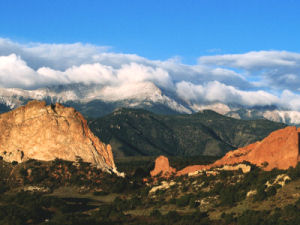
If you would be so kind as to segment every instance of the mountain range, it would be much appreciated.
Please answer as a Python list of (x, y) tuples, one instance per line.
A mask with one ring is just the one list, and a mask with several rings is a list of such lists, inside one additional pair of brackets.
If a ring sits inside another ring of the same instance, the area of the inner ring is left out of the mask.
[(204, 110), (198, 113), (191, 114), (169, 115), (156, 114), (142, 109), (127, 109), (124, 108), (116, 110), (110, 114), (90, 121), (89, 126), (93, 133), (100, 138), (103, 142), (112, 146), (113, 153), (116, 158), (127, 156), (153, 156), (157, 155), (178, 156), (197, 156), (201, 155), (212, 156), (219, 156), (223, 155), (229, 151), (249, 144), (264, 138), (270, 133), (275, 130), (285, 127), (285, 124), (270, 121), (265, 119), (253, 120), (244, 120), (236, 119), (222, 115), (210, 110)]
[(119, 108), (142, 108), (160, 114), (191, 114), (208, 109), (233, 118), (250, 120), (255, 119), (267, 119), (272, 121), (285, 123), (291, 125), (296, 125), (300, 124), (300, 112), (287, 109), (272, 105), (247, 107), (240, 105), (231, 105), (220, 102), (210, 102), (196, 103), (182, 99), (177, 95), (171, 91), (160, 87), (151, 82), (141, 82), (133, 84), (123, 85), (119, 87), (111, 87), (95, 84), (77, 84), (59, 85), (31, 90), (27, 90), (12, 88), (0, 88), (0, 112), (5, 112), (17, 107), (25, 104), (31, 100), (45, 100), (48, 104), (58, 102), (75, 108), (85, 116), (91, 118), (97, 118), (108, 114)]

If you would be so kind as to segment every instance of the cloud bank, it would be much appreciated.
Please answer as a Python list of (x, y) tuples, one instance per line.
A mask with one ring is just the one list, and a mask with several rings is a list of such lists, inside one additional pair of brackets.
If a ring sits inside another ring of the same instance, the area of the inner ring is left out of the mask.
[(164, 61), (152, 60), (133, 54), (110, 53), (110, 48), (81, 43), (69, 44), (17, 43), (7, 39), (0, 38), (0, 88), (12, 88), (35, 89), (47, 86), (62, 84), (82, 83), (87, 84), (98, 84), (102, 86), (115, 88), (124, 86), (139, 84), (143, 82), (150, 82), (185, 101), (195, 104), (204, 104), (218, 102), (248, 106), (257, 106), (274, 105), (300, 111), (300, 54), (286, 51), (255, 51), (242, 54), (231, 54), (208, 56), (203, 56), (198, 59), (198, 65), (186, 65), (176, 58), (172, 58)]

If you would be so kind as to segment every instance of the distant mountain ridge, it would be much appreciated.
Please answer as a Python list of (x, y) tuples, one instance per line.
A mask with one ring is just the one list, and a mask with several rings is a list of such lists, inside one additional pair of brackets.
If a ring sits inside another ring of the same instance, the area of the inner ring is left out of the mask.
[(191, 114), (207, 109), (212, 110), (224, 115), (239, 119), (245, 119), (249, 120), (256, 119), (266, 119), (291, 125), (300, 125), (300, 112), (287, 109), (279, 108), (273, 105), (247, 107), (240, 105), (229, 105), (219, 102), (198, 104), (179, 98), (176, 94), (157, 86), (151, 82), (141, 82), (136, 84), (130, 84), (120, 87), (107, 87), (102, 85), (90, 84), (76, 84), (60, 85), (32, 90), (27, 90), (12, 88), (0, 88), (0, 113), (9, 111), (9, 110), (25, 104), (31, 100), (42, 100), (48, 103), (54, 103), (58, 102), (71, 107), (75, 108), (87, 117), (97, 118), (108, 114), (119, 108), (139, 108), (148, 110), (160, 114)]
[(111, 145), (115, 158), (126, 156), (148, 156), (152, 155), (183, 156), (194, 156), (198, 155), (219, 156), (223, 155), (230, 150), (232, 150), (262, 139), (268, 135), (272, 131), (285, 127), (286, 125), (266, 120), (240, 120), (224, 116), (208, 109), (201, 112), (193, 114), (169, 115), (163, 115), (155, 114), (145, 110), (139, 109), (119, 109), (108, 115), (91, 121), (89, 123), (91, 131), (104, 142)]

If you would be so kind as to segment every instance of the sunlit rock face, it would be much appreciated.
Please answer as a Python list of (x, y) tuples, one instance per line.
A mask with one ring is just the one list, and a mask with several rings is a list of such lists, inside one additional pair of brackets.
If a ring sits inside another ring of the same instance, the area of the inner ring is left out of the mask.
[(21, 162), (29, 159), (33, 159), (49, 161), (58, 158), (66, 160), (74, 161), (80, 158), (85, 162), (89, 162), (105, 171), (110, 171), (115, 170), (115, 166), (111, 146), (103, 143), (96, 137), (93, 134), (88, 127), (87, 122), (80, 113), (73, 108), (65, 107), (59, 104), (47, 106), (45, 102), (37, 101), (31, 101), (25, 106), (20, 107), (12, 111), (0, 115), (0, 154), (3, 158), (3, 160), (11, 162), (14, 161)]
[[(290, 167), (295, 167), (300, 160), (299, 151), (299, 137), (300, 129), (293, 126), (291, 126), (272, 132), (271, 134), (261, 141), (256, 142), (249, 145), (227, 153), (224, 157), (211, 164), (207, 165), (194, 165), (188, 166), (181, 170), (177, 171), (176, 175), (179, 176), (194, 173), (197, 171), (208, 170), (219, 167), (223, 168), (227, 165), (237, 165), (243, 162), (249, 162), (267, 171), (271, 170), (275, 168), (284, 170)], [(160, 166), (155, 165), (155, 168), (160, 168)]]
[(155, 161), (155, 168), (150, 173), (152, 177), (159, 175), (164, 176), (162, 177), (167, 177), (171, 175), (176, 172), (176, 169), (171, 167), (169, 164), (169, 161), (167, 157), (163, 156), (159, 156)]
[(287, 169), (290, 167), (295, 167), (299, 160), (299, 130), (295, 127), (290, 126), (273, 132), (263, 140), (238, 149), (234, 151), (229, 152), (221, 159), (215, 162), (212, 166), (216, 166), (232, 164), (243, 162), (243, 161), (247, 161), (260, 167), (263, 167), (264, 170), (271, 170), (275, 168), (280, 169)]

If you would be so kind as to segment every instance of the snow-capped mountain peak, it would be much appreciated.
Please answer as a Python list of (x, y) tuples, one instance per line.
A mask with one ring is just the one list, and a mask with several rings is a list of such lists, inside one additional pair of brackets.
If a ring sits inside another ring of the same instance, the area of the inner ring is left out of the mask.
[(50, 103), (58, 102), (71, 105), (82, 106), (89, 104), (89, 112), (93, 112), (93, 116), (102, 116), (101, 109), (106, 107), (105, 113), (108, 113), (116, 108), (124, 107), (143, 108), (150, 110), (161, 113), (186, 113), (188, 114), (209, 109), (224, 115), (239, 119), (257, 119), (261, 118), (293, 125), (300, 125), (300, 112), (286, 109), (279, 109), (275, 106), (257, 107), (248, 108), (243, 106), (234, 106), (225, 104), (221, 102), (207, 103), (200, 104), (192, 102), (188, 102), (179, 98), (175, 94), (157, 86), (153, 82), (147, 81), (138, 82), (112, 86), (107, 86), (94, 84), (90, 85), (82, 84), (78, 84), (62, 85), (31, 90), (26, 90), (14, 88), (0, 88), (0, 105), (5, 106), (4, 111), (8, 108), (12, 109), (25, 104), (28, 101), (33, 99), (40, 100), (44, 100)]

